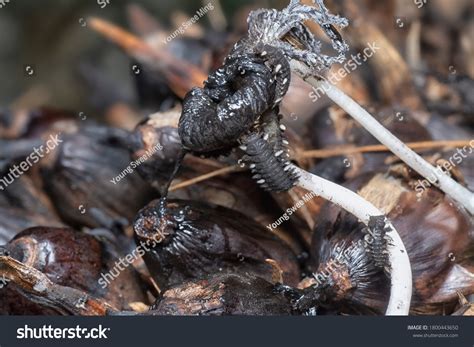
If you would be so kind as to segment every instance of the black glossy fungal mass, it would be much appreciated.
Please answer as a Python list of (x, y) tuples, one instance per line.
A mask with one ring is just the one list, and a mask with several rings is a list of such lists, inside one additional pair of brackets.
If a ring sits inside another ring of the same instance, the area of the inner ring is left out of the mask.
[(183, 101), (183, 109), (179, 124), (179, 133), (184, 148), (190, 151), (207, 155), (212, 155), (224, 153), (237, 146), (241, 136), (248, 131), (258, 119), (273, 103), (275, 95), (275, 85), (272, 81), (271, 70), (263, 62), (261, 58), (246, 55), (235, 59), (227, 60), (223, 66), (208, 77), (203, 88), (195, 88), (188, 93)]
[(150, 248), (143, 258), (161, 289), (165, 289), (191, 279), (207, 278), (211, 274), (223, 271), (232, 272), (236, 271), (253, 273), (268, 280), (272, 279), (273, 267), (265, 260), (273, 259), (282, 272), (283, 282), (294, 285), (299, 281), (299, 270), (295, 254), (280, 239), (263, 227), (247, 217), (235, 211), (223, 207), (187, 201), (175, 200), (168, 202), (165, 208), (160, 200), (155, 200), (139, 212), (134, 224), (136, 242)]

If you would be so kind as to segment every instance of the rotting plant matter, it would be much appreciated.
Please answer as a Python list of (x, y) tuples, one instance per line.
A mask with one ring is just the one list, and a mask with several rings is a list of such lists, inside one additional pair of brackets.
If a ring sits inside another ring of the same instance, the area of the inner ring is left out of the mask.
[[(203, 88), (195, 88), (185, 96), (179, 126), (179, 133), (185, 150), (201, 155), (212, 156), (228, 153), (237, 146), (244, 152), (243, 158), (254, 174), (253, 178), (266, 190), (286, 191), (296, 184), (321, 196), (351, 212), (367, 225), (372, 218), (380, 218), (383, 213), (356, 194), (338, 185), (308, 173), (293, 165), (288, 160), (289, 156), (283, 147), (286, 141), (281, 134), (286, 128), (279, 123), (278, 106), (288, 89), (291, 74), (290, 60), (304, 63), (305, 68), (298, 71), (305, 79), (311, 76), (321, 77), (333, 63), (343, 61), (348, 47), (335, 27), (347, 26), (347, 19), (329, 14), (322, 0), (316, 0), (317, 7), (305, 5), (296, 0), (292, 0), (286, 8), (280, 11), (273, 9), (262, 9), (251, 12), (248, 18), (248, 35), (236, 43), (219, 70), (210, 75)], [(402, 241), (391, 223), (386, 220), (386, 237), (391, 241), (383, 252), (388, 252), (390, 263), (386, 267), (391, 269), (391, 296), (386, 314), (408, 314), (411, 297), (411, 272), (409, 259)], [(322, 54), (321, 44), (304, 24), (307, 19), (318, 23), (330, 40), (338, 55), (333, 57)], [(286, 41), (296, 42), (297, 46)]]
[[(365, 128), (385, 144), (407, 162), (402, 143), (389, 132), (406, 142), (424, 140), (418, 148), (446, 147), (429, 134), (433, 128), (415, 122), (403, 123), (388, 110), (391, 124), (375, 109), (373, 113), (383, 126), (338, 88), (330, 85), (327, 94), (347, 112), (334, 105), (314, 115), (314, 125), (296, 114), (283, 125), (279, 107), (304, 114), (307, 92), (297, 95), (297, 85), (307, 87), (299, 78), (288, 93), (291, 78), (298, 74), (309, 84), (322, 85), (332, 63), (343, 63), (348, 47), (337, 30), (347, 25), (347, 19), (329, 14), (322, 1), (292, 1), (284, 10), (263, 9), (252, 12), (248, 20), (249, 32), (231, 48), (221, 67), (214, 71), (223, 58), (208, 42), (178, 38), (167, 47), (156, 47), (151, 40), (142, 40), (99, 19), (90, 20), (91, 29), (105, 31), (141, 65), (137, 80), (141, 106), (157, 112), (138, 124), (139, 115), (109, 122), (128, 131), (92, 127), (86, 132), (76, 119), (65, 133), (63, 150), (41, 166), (41, 177), (25, 175), (0, 196), (4, 246), (0, 246), (0, 283), (4, 297), (0, 311), (7, 313), (65, 314), (244, 315), (408, 314), (444, 314), (455, 312), (459, 293), (472, 295), (472, 219), (463, 208), (470, 199), (457, 199), (459, 204), (432, 186), (418, 199), (413, 188), (419, 176), (393, 157), (365, 152), (377, 149)], [(110, 180), (128, 164), (159, 145), (163, 147), (138, 168), (133, 182)], [(367, 96), (355, 73), (347, 82), (356, 89), (355, 100), (377, 107), (377, 98)], [(35, 191), (27, 191), (31, 177), (47, 183), (43, 202)], [(291, 211), (292, 218), (274, 228), (268, 228), (281, 211)], [(311, 32), (317, 25), (330, 40), (320, 41)], [(458, 172), (453, 177), (472, 186), (471, 176)], [(0, 129), (23, 130), (3, 120), (0, 111)], [(38, 219), (32, 212), (39, 213), (51, 207), (50, 218)], [(310, 126), (309, 137), (298, 136), (302, 125)], [(314, 165), (315, 152), (331, 157)], [(363, 18), (361, 13), (342, 12), (347, 18)], [(396, 64), (386, 63), (381, 69), (397, 70)], [(104, 286), (99, 282), (110, 275), (115, 278)], [(101, 191), (91, 197), (90, 183)], [(170, 106), (170, 100), (178, 106), (168, 112), (160, 112)], [(17, 143), (26, 138), (18, 134), (10, 140)], [(32, 215), (27, 227), (17, 223)], [(85, 181), (81, 171), (95, 172)], [(142, 35), (163, 33), (156, 28)], [(370, 41), (363, 35), (356, 35), (362, 43)], [(371, 169), (380, 172), (373, 177), (366, 175)], [(64, 228), (63, 222), (84, 230)], [(307, 151), (310, 141), (319, 150)], [(51, 221), (57, 219), (60, 228), (52, 228)], [(393, 107), (399, 100), (388, 94)], [(384, 85), (379, 75), (371, 81)], [(71, 263), (69, 250), (77, 250)], [(215, 177), (233, 171), (232, 177)], [(98, 170), (84, 170), (93, 163)], [(100, 155), (106, 148), (113, 156)], [(428, 161), (438, 163), (426, 151)], [(80, 280), (85, 270), (89, 281)], [(404, 105), (415, 113), (417, 106)], [(169, 186), (179, 169), (179, 178)], [(348, 113), (363, 124), (358, 126)], [(371, 18), (364, 17), (364, 28)], [(297, 154), (292, 159), (289, 148)]]

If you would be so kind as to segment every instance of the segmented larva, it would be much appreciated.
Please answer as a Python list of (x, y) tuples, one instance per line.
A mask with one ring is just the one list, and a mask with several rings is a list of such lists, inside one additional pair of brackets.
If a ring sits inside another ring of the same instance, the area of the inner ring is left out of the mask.
[(252, 177), (262, 188), (268, 191), (285, 191), (291, 189), (296, 183), (298, 176), (291, 164), (287, 159), (286, 152), (283, 146), (276, 151), (265, 138), (264, 134), (252, 133), (246, 137), (244, 143), (246, 155), (242, 158), (248, 163), (253, 176)]
[(364, 229), (366, 234), (364, 238), (366, 251), (373, 260), (376, 267), (380, 269), (384, 269), (387, 273), (389, 269), (388, 246), (391, 241), (390, 237), (386, 234), (389, 229), (386, 224), (386, 220), (385, 216), (372, 216), (369, 220), (368, 227)]

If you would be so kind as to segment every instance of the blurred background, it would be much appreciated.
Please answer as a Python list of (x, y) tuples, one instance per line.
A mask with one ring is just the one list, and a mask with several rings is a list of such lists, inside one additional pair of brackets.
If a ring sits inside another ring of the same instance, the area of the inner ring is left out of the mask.
[[(136, 102), (133, 85), (133, 72), (130, 65), (130, 59), (113, 45), (109, 43), (87, 26), (87, 17), (96, 16), (110, 21), (125, 28), (130, 27), (130, 14), (135, 4), (144, 8), (166, 29), (172, 32), (186, 20), (185, 15), (191, 16), (210, 1), (160, 0), (140, 0), (136, 1), (120, 0), (110, 0), (109, 5), (103, 0), (45, 0), (41, 1), (25, 0), (10, 0), (0, 11), (0, 74), (2, 82), (0, 86), (0, 106), (22, 105), (28, 108), (46, 104), (53, 107), (84, 111), (89, 113), (94, 110), (90, 102), (90, 94), (81, 76), (84, 72), (81, 68), (92, 66), (101, 70), (102, 76), (111, 78), (117, 91), (128, 101)], [(222, 1), (222, 9), (226, 17), (230, 20), (238, 10), (246, 9), (251, 4), (267, 7), (283, 5), (285, 1)], [(204, 17), (198, 22), (199, 26), (205, 28), (209, 27), (209, 18)], [(30, 65), (35, 74), (29, 76), (27, 70)], [(232, 20), (228, 25), (232, 27)]]
[[(113, 95), (131, 106), (137, 103), (131, 60), (115, 46), (90, 28), (87, 23), (88, 17), (95, 16), (132, 31), (136, 7), (146, 10), (157, 22), (162, 29), (171, 33), (209, 1), (156, 0), (89, 0), (85, 1), (71, 0), (9, 0), (0, 10), (0, 107), (29, 108), (46, 105), (58, 108), (85, 112), (96, 115), (105, 107), (93, 98), (95, 93), (90, 86), (94, 77), (113, 86)], [(327, 2), (329, 9), (361, 7), (364, 15), (380, 26), (387, 37), (412, 64), (417, 64), (416, 69), (429, 69), (448, 77), (452, 74), (474, 77), (473, 20), (473, 0), (396, 0), (382, 1), (367, 0), (358, 2), (334, 1)], [(216, 32), (240, 32), (245, 29), (245, 17), (252, 8), (263, 7), (283, 8), (287, 1), (276, 0), (270, 1), (221, 0), (213, 2), (216, 6), (211, 15), (205, 15), (182, 36), (216, 37)], [(415, 35), (420, 36), (420, 52), (415, 49), (407, 53), (406, 48)], [(210, 40), (207, 45), (221, 45), (222, 41)], [(135, 20), (135, 25), (144, 21), (141, 17)], [(216, 50), (222, 47), (209, 47)], [(101, 94), (95, 98), (104, 98)], [(90, 78), (87, 84), (84, 79)]]

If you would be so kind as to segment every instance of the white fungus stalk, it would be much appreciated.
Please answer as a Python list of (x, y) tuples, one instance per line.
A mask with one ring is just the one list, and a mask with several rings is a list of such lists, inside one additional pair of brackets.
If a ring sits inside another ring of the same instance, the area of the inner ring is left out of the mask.
[[(306, 82), (316, 88), (322, 88), (325, 92), (327, 96), (356, 120), (370, 133), (410, 167), (421, 175), (431, 181), (435, 181), (434, 185), (440, 189), (447, 195), (464, 207), (470, 214), (474, 214), (474, 194), (447, 175), (440, 169), (434, 167), (407, 146), (389, 131), (355, 101), (335, 86), (324, 80), (319, 80), (313, 77), (305, 78)], [(300, 76), (307, 76), (309, 72), (306, 66), (296, 61), (291, 61), (292, 67)]]
[[(411, 267), (407, 252), (403, 243), (397, 231), (388, 220), (385, 225), (391, 229), (386, 234), (393, 240), (388, 246), (391, 280), (391, 289), (389, 302), (386, 311), (386, 315), (408, 315), (409, 311), (412, 293), (412, 276)], [(367, 226), (370, 217), (383, 215), (383, 213), (369, 202), (357, 194), (346, 188), (294, 166), (294, 168), (300, 177), (297, 184), (301, 187), (339, 206), (355, 216)]]
[[(345, 27), (348, 23), (347, 19), (331, 15), (324, 5), (323, 0), (312, 0), (313, 4), (309, 5), (302, 3), (298, 0), (290, 0), (288, 6), (280, 11), (274, 10), (258, 10), (250, 13), (248, 19), (248, 36), (234, 47), (234, 54), (242, 54), (238, 50), (245, 46), (247, 50), (260, 51), (259, 45), (269, 45), (279, 50), (286, 58), (290, 59), (291, 69), (304, 77), (310, 76), (315, 72), (324, 72), (335, 62), (341, 63), (345, 58), (345, 53), (349, 48), (337, 31), (335, 27)], [(391, 292), (386, 315), (407, 315), (409, 311), (412, 292), (412, 282), (411, 267), (408, 256), (402, 241), (392, 224), (385, 219), (386, 227), (391, 230), (386, 233), (392, 240), (392, 244), (388, 246), (391, 277)], [(295, 172), (299, 174), (298, 185), (338, 205), (357, 217), (361, 221), (368, 226), (370, 217), (378, 217), (384, 215), (381, 211), (357, 194), (343, 187), (302, 170), (294, 166)], [(322, 53), (320, 42), (311, 34), (310, 30), (300, 30), (306, 20), (316, 22), (332, 42), (332, 46), (338, 55), (329, 56)], [(375, 129), (379, 133), (381, 128), (391, 135), (367, 113), (366, 117), (356, 117), (353, 113), (356, 103), (349, 98), (345, 99), (331, 89), (328, 95), (343, 107), (350, 104), (348, 112), (362, 123), (370, 132), (374, 131), (374, 123), (379, 125)], [(280, 40), (293, 29), (291, 34), (302, 43), (302, 50)], [(399, 153), (406, 157), (405, 152), (411, 151), (392, 135), (395, 140), (389, 141), (392, 145), (387, 147), (393, 149), (393, 142)], [(310, 77), (307, 81), (317, 87), (319, 81)], [(285, 85), (288, 80), (284, 79), (280, 84)], [(278, 75), (279, 69), (275, 68), (274, 73)], [(309, 64), (310, 68), (299, 60)], [(259, 54), (269, 54), (265, 51)], [(382, 137), (388, 137), (383, 132)], [(388, 142), (382, 141), (386, 146)]]
[(355, 119), (378, 140), (387, 147), (403, 161), (414, 170), (424, 177), (429, 178), (436, 182), (435, 185), (454, 200), (463, 206), (472, 214), (474, 214), (474, 194), (447, 175), (440, 169), (434, 167), (407, 146), (389, 131), (375, 119), (364, 109), (351, 98), (336, 87), (325, 81), (316, 81), (320, 86), (325, 89), (328, 96), (330, 98)]

